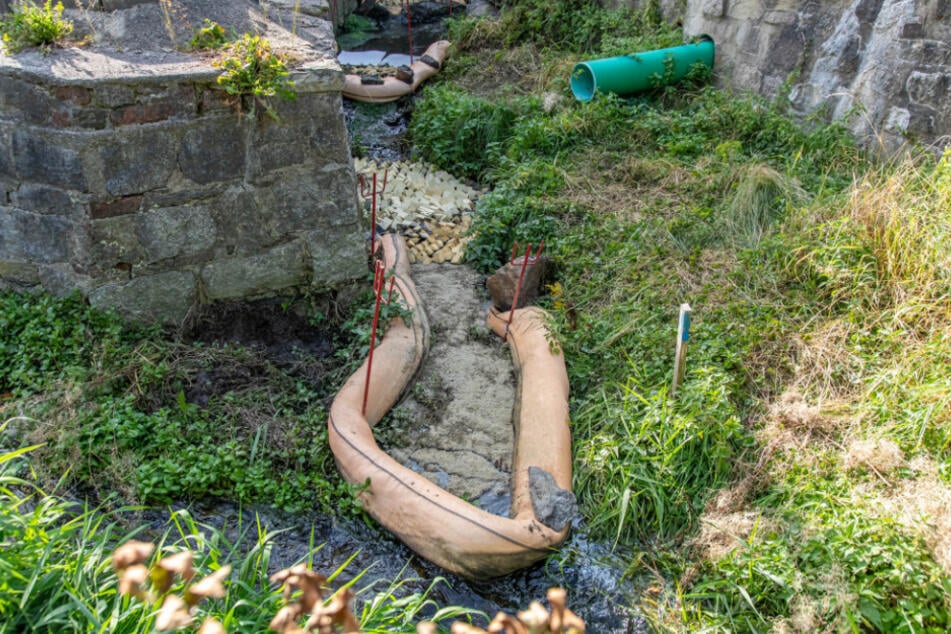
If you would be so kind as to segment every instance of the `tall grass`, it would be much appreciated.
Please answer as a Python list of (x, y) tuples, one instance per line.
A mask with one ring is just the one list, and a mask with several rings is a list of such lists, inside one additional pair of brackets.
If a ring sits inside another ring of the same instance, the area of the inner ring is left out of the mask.
[[(279, 589), (269, 582), (275, 534), (256, 524), (239, 526), (233, 542), (221, 530), (198, 524), (185, 510), (172, 513), (168, 528), (152, 537), (144, 527), (129, 529), (122, 510), (109, 512), (76, 504), (41, 490), (32, 480), (28, 456), (35, 446), (0, 452), (0, 634), (35, 632), (95, 632), (136, 633), (154, 631), (157, 607), (119, 594), (119, 580), (110, 563), (114, 548), (132, 538), (155, 538), (157, 553), (167, 554), (188, 550), (195, 554), (196, 579), (205, 576), (231, 562), (233, 572), (224, 598), (199, 605), (195, 622), (213, 616), (230, 632), (263, 632), (284, 601)], [(424, 616), (437, 619), (466, 618), (479, 613), (455, 606), (439, 607), (428, 597), (438, 579), (424, 592), (409, 592), (405, 579), (395, 579), (380, 587), (378, 583), (359, 585), (367, 571), (347, 571), (351, 558), (327, 576), (330, 583), (345, 573), (352, 579), (343, 585), (354, 588), (360, 623), (365, 632), (415, 632), (415, 622)], [(302, 561), (309, 561), (321, 546), (313, 544)], [(0, 426), (0, 438), (5, 438), (7, 424)], [(173, 592), (181, 591), (180, 583), (169, 588)]]
[(711, 369), (697, 369), (676, 400), (669, 398), (665, 389), (646, 395), (633, 379), (622, 387), (620, 398), (609, 398), (607, 394), (592, 402), (574, 418), (575, 433), (583, 439), (576, 451), (579, 467), (576, 482), (594, 530), (612, 534), (616, 543), (680, 540), (692, 528), (711, 493), (727, 482), (732, 470), (732, 461), (748, 440), (729, 399), (723, 375)]

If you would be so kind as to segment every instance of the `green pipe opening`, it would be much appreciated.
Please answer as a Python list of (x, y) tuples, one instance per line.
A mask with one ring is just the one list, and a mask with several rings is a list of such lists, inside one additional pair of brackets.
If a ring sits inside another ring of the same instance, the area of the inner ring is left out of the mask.
[(570, 82), (573, 94), (580, 101), (586, 102), (591, 100), (597, 92), (627, 95), (675, 83), (687, 76), (692, 66), (699, 62), (713, 70), (715, 48), (713, 40), (708, 36), (702, 36), (697, 42), (674, 47), (577, 63), (572, 72)]

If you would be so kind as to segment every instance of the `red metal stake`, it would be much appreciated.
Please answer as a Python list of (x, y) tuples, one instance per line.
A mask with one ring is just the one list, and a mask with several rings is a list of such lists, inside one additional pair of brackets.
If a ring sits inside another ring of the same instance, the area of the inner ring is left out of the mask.
[(373, 285), (375, 296), (375, 302), (374, 311), (371, 329), (371, 335), (369, 351), (368, 355), (367, 370), (362, 408), (362, 413), (365, 417), (372, 369), (373, 356), (376, 340), (376, 334), (380, 309), (384, 271), (384, 264), (377, 260), (374, 272), (374, 280)]
[(408, 36), (409, 53), (410, 61), (411, 66), (413, 62), (412, 28), (411, 19), (410, 4), (410, 0), (406, 0), (406, 12), (407, 16)]
[(524, 258), (522, 264), (520, 273), (514, 293), (512, 305), (510, 309), (510, 314), (504, 332), (503, 341), (507, 341), (507, 336), (517, 305), (521, 287), (530, 257), (532, 249), (532, 245), (530, 243), (526, 249)]
[(375, 171), (372, 176), (372, 189), (367, 190), (365, 178), (363, 174), (359, 175), (360, 193), (362, 197), (371, 199), (371, 257), (375, 257), (376, 250), (375, 245), (377, 208), (378, 197), (382, 195), (386, 190), (388, 174), (388, 169), (384, 171), (382, 187), (378, 189), (377, 182), (378, 175)]

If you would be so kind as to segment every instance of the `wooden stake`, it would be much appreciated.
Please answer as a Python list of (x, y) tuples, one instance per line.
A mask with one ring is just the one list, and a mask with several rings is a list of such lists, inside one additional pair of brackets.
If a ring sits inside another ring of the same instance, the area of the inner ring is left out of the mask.
[(689, 338), (689, 333), (691, 309), (689, 303), (685, 303), (680, 306), (675, 354), (675, 363), (673, 380), (671, 390), (671, 397), (675, 397), (679, 386), (682, 383), (685, 371), (687, 347)]

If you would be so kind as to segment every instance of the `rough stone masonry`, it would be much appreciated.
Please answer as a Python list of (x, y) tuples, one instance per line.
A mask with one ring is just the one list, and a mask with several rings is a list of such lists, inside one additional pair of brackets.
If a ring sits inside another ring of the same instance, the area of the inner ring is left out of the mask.
[[(303, 2), (306, 41), (276, 22), (296, 19), (277, 5), (268, 20), (257, 5), (245, 0), (176, 0), (169, 4), (151, 0), (111, 0), (99, 10), (69, 11), (77, 38), (87, 38), (88, 45), (0, 55), (0, 288), (44, 288), (59, 295), (79, 290), (96, 306), (114, 307), (134, 319), (179, 322), (195, 304), (223, 299), (259, 297), (302, 286), (332, 287), (358, 277), (366, 268), (353, 169), (342, 110), (343, 73), (335, 61), (331, 22), (317, 16), (320, 2)], [(278, 120), (227, 95), (215, 82), (218, 72), (210, 55), (188, 52), (185, 45), (205, 17), (217, 21), (229, 31), (267, 36), (274, 48), (291, 57), (297, 100), (270, 99)]]

